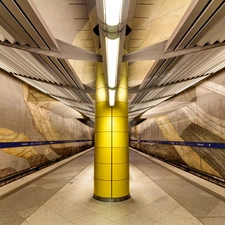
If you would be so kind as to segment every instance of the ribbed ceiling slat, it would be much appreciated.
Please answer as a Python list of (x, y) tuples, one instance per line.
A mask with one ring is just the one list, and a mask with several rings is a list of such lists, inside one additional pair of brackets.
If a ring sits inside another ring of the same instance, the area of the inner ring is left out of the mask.
[[(222, 2), (221, 5), (215, 13), (207, 22), (201, 30), (196, 34), (188, 45), (187, 47), (194, 47), (199, 40), (206, 34), (208, 30), (212, 28), (217, 22), (218, 21), (222, 19), (225, 15), (225, 4), (223, 0), (218, 1), (221, 2)], [(213, 1), (211, 2), (215, 2), (217, 1)]]
[(14, 17), (34, 42), (35, 44), (36, 45), (43, 49), (49, 50), (47, 49), (49, 49), (45, 42), (43, 40), (39, 35), (37, 32), (27, 19), (26, 15), (23, 14), (20, 9), (16, 3), (17, 2), (6, 0), (2, 0), (3, 3), (8, 9), (9, 7), (10, 11), (14, 16)]
[(210, 1), (205, 0), (201, 0), (199, 1), (192, 1), (192, 2), (185, 14), (182, 18), (180, 22), (174, 31), (167, 43), (165, 50), (166, 52), (170, 52), (174, 50), (178, 45), (187, 32), (187, 31), (194, 23), (198, 18), (198, 15), (201, 14), (201, 13), (208, 3)]
[(13, 44), (17, 41), (3, 28), (0, 24), (0, 33), (1, 39), (0, 39), (2, 42), (7, 41), (12, 44)]
[(23, 52), (19, 50), (9, 48), (2, 46), (0, 46), (1, 52), (0, 51), (0, 56), (2, 60), (7, 57), (8, 62), (8, 66), (14, 68), (13, 73), (17, 73), (28, 77), (32, 77), (37, 79), (41, 79), (52, 80), (52, 78), (54, 83), (54, 77), (29, 53), (27, 52)]
[(157, 72), (163, 64), (166, 61), (164, 60), (159, 60), (155, 61), (155, 62), (152, 67), (148, 73), (140, 86), (140, 89), (145, 89), (143, 88), (149, 87), (149, 82), (150, 84), (151, 80), (155, 73), (157, 73)]
[(59, 70), (55, 65), (53, 62), (52, 64), (52, 62), (48, 56), (41, 55), (35, 54), (33, 52), (34, 57), (49, 71), (52, 75), (51, 79), (47, 79), (53, 83), (61, 84), (63, 85), (67, 85), (67, 82), (64, 81), (65, 78), (64, 77)]
[[(47, 26), (42, 18), (39, 13), (32, 1), (16, 0), (16, 2), (21, 9), (22, 9), (22, 13), (29, 19), (31, 26), (35, 27), (35, 29), (38, 33), (41, 39), (43, 39), (46, 44), (50, 50), (57, 51), (59, 50), (57, 43), (55, 39), (49, 30)], [(42, 46), (38, 46), (41, 48), (42, 48)], [(9, 0), (4, 0), (7, 1)]]
[(78, 88), (83, 89), (84, 89), (83, 86), (79, 80), (78, 76), (75, 73), (73, 69), (68, 61), (64, 59), (59, 59), (59, 61), (63, 67), (64, 67), (67, 72), (67, 76), (70, 78), (71, 82), (72, 85)]
[(217, 42), (223, 42), (225, 39), (225, 25), (224, 27), (225, 21), (225, 17), (224, 17), (216, 23), (212, 29), (211, 29), (198, 41), (197, 45), (199, 46), (203, 46), (207, 43), (209, 44), (213, 44)]
[(176, 49), (183, 49), (187, 46), (192, 47), (194, 47), (197, 41), (196, 40), (205, 34), (206, 31), (205, 26), (209, 26), (213, 24), (210, 22), (211, 16), (215, 13), (217, 9), (223, 1), (224, 0), (215, 0), (213, 1), (209, 1), (209, 3), (205, 9), (204, 8), (204, 13), (200, 14), (200, 15), (195, 22), (193, 26), (191, 26), (186, 34), (179, 43)]
[[(7, 32), (11, 34), (16, 41), (17, 42), (21, 45), (25, 45), (26, 44), (32, 47), (37, 47), (36, 43), (33, 41), (27, 33), (21, 26), (18, 22), (7, 9), (3, 4), (4, 3), (0, 3), (1, 20), (1, 25)], [(14, 36), (14, 33), (18, 34), (16, 35), (18, 36)], [(15, 31), (12, 34), (11, 30)], [(17, 37), (19, 36), (20, 38)]]

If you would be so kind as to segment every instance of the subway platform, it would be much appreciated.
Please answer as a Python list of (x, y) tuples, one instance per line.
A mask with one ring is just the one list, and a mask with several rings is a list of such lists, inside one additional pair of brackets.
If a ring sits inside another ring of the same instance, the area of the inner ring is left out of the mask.
[(0, 188), (0, 225), (75, 225), (125, 225), (127, 224), (132, 225), (136, 224), (141, 225), (199, 225), (203, 224), (210, 225), (225, 225), (225, 189), (158, 160), (134, 150), (130, 148), (130, 191), (131, 197), (127, 201), (116, 203), (104, 203), (93, 199), (93, 167), (94, 153), (92, 149), (86, 151), (7, 185)]

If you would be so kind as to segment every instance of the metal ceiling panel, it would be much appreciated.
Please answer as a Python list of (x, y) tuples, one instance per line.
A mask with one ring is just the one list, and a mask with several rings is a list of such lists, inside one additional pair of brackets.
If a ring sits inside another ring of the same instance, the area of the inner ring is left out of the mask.
[[(216, 0), (212, 1), (208, 1), (208, 2), (206, 6), (203, 10), (198, 16), (194, 22), (190, 27), (183, 38), (181, 40), (177, 46), (176, 49), (183, 49), (186, 47), (194, 47), (196, 43), (196, 40), (201, 36), (199, 35), (204, 36), (206, 30), (211, 28), (210, 26), (214, 25), (213, 24), (213, 23), (209, 21), (212, 20), (213, 16), (216, 16), (213, 14), (216, 14), (218, 9), (223, 1), (224, 0)], [(207, 25), (207, 29), (205, 29), (205, 28)]]
[(206, 44), (213, 44), (217, 42), (218, 42), (222, 43), (225, 39), (225, 17), (222, 18), (212, 27), (213, 28), (209, 30), (197, 43), (198, 46), (204, 46)]
[[(32, 47), (37, 47), (36, 43), (32, 40), (28, 34), (14, 17), (11, 13), (1, 1), (0, 3), (0, 7), (1, 17), (0, 24), (7, 32), (11, 34), (16, 41), (17, 42), (21, 45), (26, 45), (26, 44)], [(18, 35), (14, 36), (15, 32)], [(12, 31), (14, 32), (11, 32)]]
[(46, 44), (34, 28), (30, 23), (27, 18), (21, 11), (16, 2), (7, 0), (2, 0), (2, 4), (9, 10), (12, 15), (13, 13), (14, 19), (18, 22), (18, 26), (21, 26), (22, 23), (22, 27), (25, 31), (30, 37), (28, 38), (32, 39), (35, 44), (36, 45), (43, 49), (49, 49)]
[(206, 0), (197, 1), (199, 0), (193, 0), (191, 4), (185, 14), (182, 18), (180, 22), (177, 26), (167, 43), (166, 46), (165, 50), (166, 52), (170, 52), (174, 50), (180, 42), (187, 32), (187, 31), (193, 23), (197, 20), (198, 16), (203, 10), (207, 5), (207, 3), (210, 1)]
[(11, 43), (12, 44), (13, 44), (17, 41), (3, 28), (0, 24), (0, 41), (5, 42), (3, 41), (7, 41)]

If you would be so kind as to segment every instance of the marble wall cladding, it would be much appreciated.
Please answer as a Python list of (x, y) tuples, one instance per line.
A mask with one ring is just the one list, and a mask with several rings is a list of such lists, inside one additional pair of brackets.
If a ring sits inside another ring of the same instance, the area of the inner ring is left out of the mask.
[[(151, 140), (174, 141), (197, 142), (202, 142), (225, 143), (225, 70), (222, 70), (209, 79), (208, 79), (197, 86), (189, 89), (172, 99), (168, 100), (168, 103), (183, 101), (183, 102), (189, 103), (174, 111), (155, 118), (149, 118), (142, 123), (130, 130), (130, 138), (136, 140)], [(130, 145), (145, 152), (155, 156), (188, 166), (219, 177), (225, 178), (225, 149), (202, 148), (196, 147), (174, 145), (148, 144), (141, 142), (130, 142)]]
[[(16, 142), (62, 140), (92, 140), (94, 130), (88, 127), (74, 118), (81, 115), (78, 113), (54, 99), (25, 84), (3, 71), (0, 71), (0, 111), (1, 115), (0, 122), (0, 142)], [(88, 142), (69, 143), (56, 145), (49, 145), (29, 147), (7, 148), (0, 148), (0, 178), (8, 175), (48, 161), (63, 156), (61, 157), (69, 156), (88, 148), (92, 146), (92, 142)]]

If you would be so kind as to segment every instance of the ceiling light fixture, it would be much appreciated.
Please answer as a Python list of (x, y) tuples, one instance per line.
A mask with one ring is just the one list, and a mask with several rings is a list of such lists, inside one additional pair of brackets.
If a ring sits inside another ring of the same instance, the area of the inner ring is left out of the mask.
[(119, 26), (121, 18), (121, 16), (122, 0), (105, 0), (104, 3), (105, 18), (106, 30), (105, 43), (106, 53), (106, 57), (107, 79), (107, 83), (109, 90), (109, 104), (110, 106), (114, 106), (116, 97), (116, 90), (118, 78), (119, 49), (120, 43), (119, 30)]
[(116, 90), (114, 89), (110, 89), (108, 90), (109, 100), (109, 104), (110, 106), (114, 106), (115, 104), (116, 94)]
[(106, 0), (104, 1), (105, 7), (105, 21), (108, 26), (115, 26), (119, 24), (120, 22), (121, 12), (122, 0)]
[(110, 39), (106, 37), (105, 39), (106, 47), (106, 54), (107, 68), (108, 86), (110, 88), (116, 88), (117, 82), (118, 65), (118, 61), (119, 43), (119, 38), (114, 39)]

